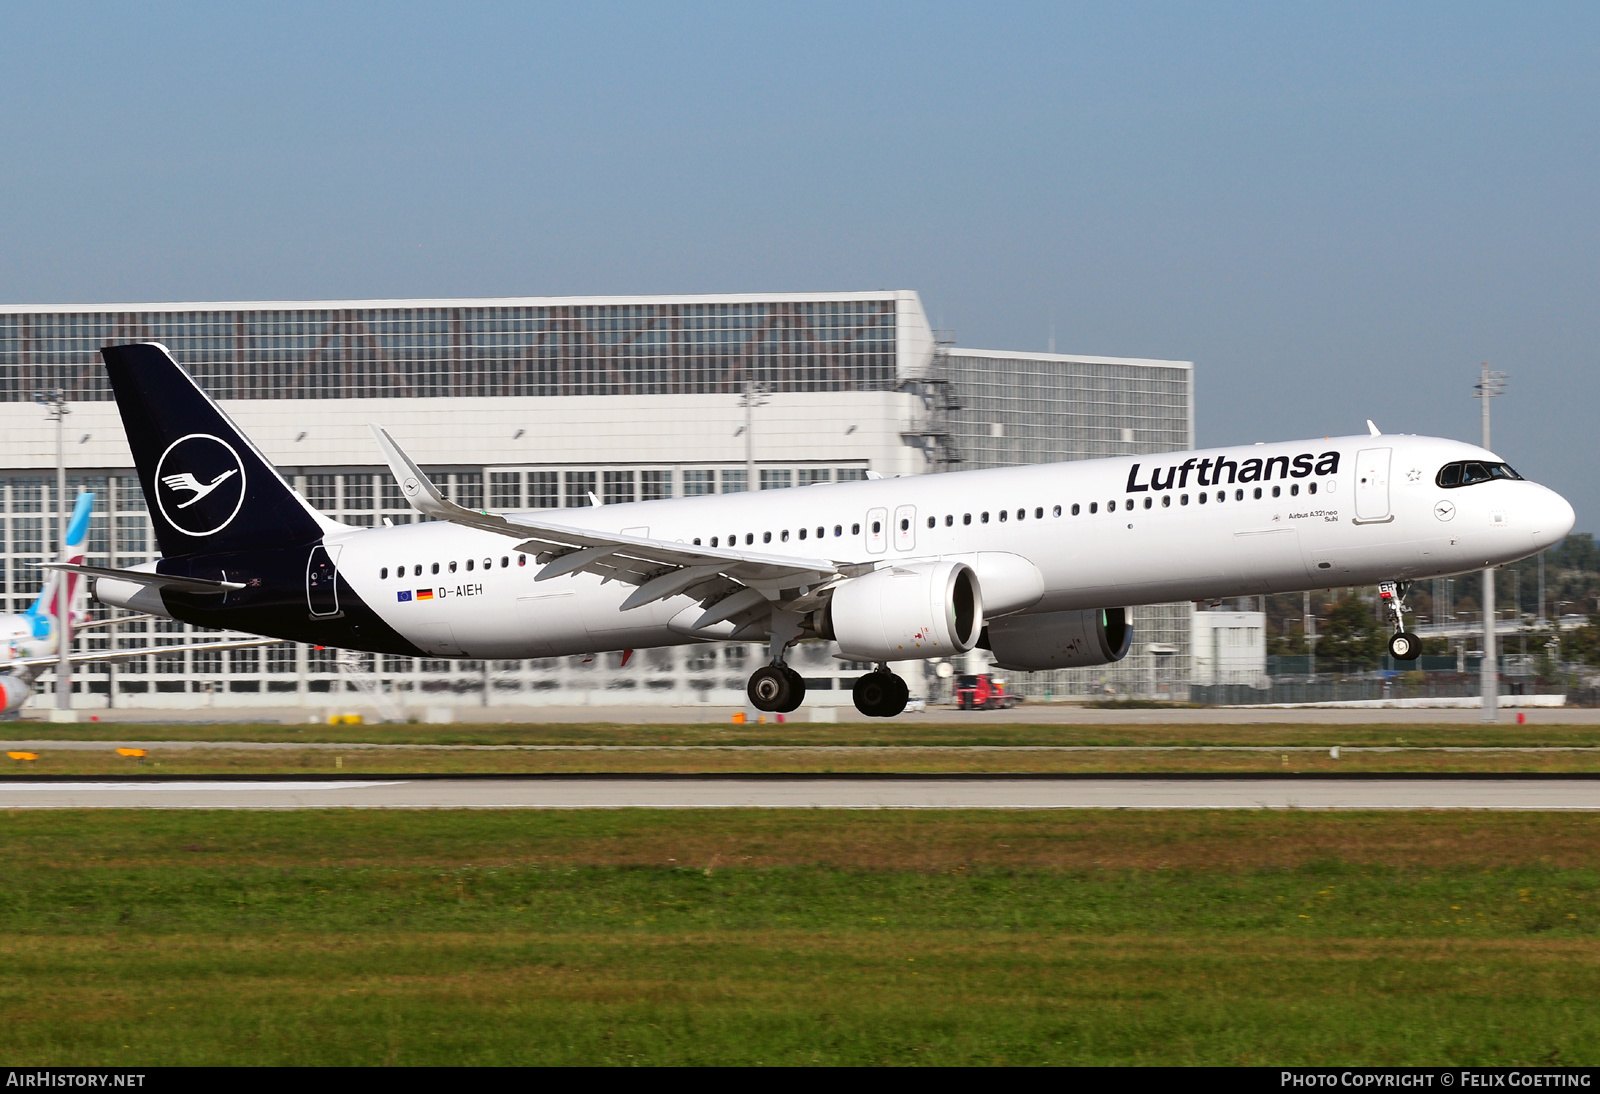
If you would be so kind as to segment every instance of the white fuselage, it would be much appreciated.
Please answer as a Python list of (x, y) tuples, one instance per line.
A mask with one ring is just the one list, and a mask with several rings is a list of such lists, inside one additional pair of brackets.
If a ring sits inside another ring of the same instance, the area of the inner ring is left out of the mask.
[[(1435, 474), (1448, 461), (1497, 459), (1477, 446), (1423, 436), (1364, 436), (815, 486), (529, 513), (567, 526), (687, 543), (747, 546), (764, 554), (876, 564), (953, 558), (969, 561), (977, 572), (986, 616), (1219, 598), (1433, 577), (1511, 562), (1559, 542), (1573, 526), (1573, 510), (1559, 495), (1533, 482), (1498, 480), (1451, 490), (1435, 486)], [(618, 609), (633, 587), (582, 573), (535, 581), (540, 565), (503, 536), (437, 521), (329, 535), (326, 542), (345, 581), (389, 624), (424, 651), (443, 657), (519, 658), (676, 644), (716, 636), (686, 630), (701, 609), (681, 595), (625, 612)]]

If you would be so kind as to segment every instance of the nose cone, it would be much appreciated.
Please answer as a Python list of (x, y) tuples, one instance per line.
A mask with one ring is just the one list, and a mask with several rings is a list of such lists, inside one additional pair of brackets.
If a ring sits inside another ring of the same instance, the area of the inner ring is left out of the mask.
[(1557, 544), (1570, 533), (1575, 523), (1575, 513), (1571, 505), (1562, 496), (1540, 485), (1539, 494), (1529, 512), (1533, 519), (1532, 533), (1537, 546), (1541, 549)]

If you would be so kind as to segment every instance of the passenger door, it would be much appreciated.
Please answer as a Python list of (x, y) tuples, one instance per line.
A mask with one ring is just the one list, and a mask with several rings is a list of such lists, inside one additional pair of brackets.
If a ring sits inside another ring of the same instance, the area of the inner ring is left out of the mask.
[(337, 593), (337, 577), (336, 562), (340, 548), (336, 546), (330, 549), (320, 544), (311, 549), (306, 576), (306, 591), (308, 607), (311, 616), (315, 618), (330, 618), (340, 615)]
[(1391, 520), (1389, 483), (1391, 448), (1362, 449), (1357, 455), (1355, 480), (1355, 523), (1381, 523)]
[(915, 548), (916, 531), (915, 527), (916, 509), (914, 505), (901, 505), (895, 510), (894, 525), (894, 540), (896, 549), (900, 551), (911, 551)]
[(876, 554), (884, 552), (887, 545), (887, 530), (885, 526), (888, 519), (888, 512), (886, 508), (873, 508), (866, 513), (865, 542), (867, 552)]

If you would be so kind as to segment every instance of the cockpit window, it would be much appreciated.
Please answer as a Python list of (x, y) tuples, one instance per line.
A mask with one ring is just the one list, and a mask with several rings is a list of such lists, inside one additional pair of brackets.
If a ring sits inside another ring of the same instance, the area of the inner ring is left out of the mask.
[(1436, 478), (1436, 484), (1444, 489), (1480, 483), (1495, 479), (1519, 480), (1523, 478), (1507, 465), (1502, 463), (1490, 463), (1479, 461), (1466, 461), (1445, 465), (1439, 472)]

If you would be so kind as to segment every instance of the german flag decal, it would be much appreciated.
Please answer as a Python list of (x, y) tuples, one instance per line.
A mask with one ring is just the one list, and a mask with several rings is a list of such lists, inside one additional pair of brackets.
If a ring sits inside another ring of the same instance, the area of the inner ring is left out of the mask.
[(434, 591), (431, 589), (421, 589), (416, 591), (416, 600), (423, 601), (432, 600), (434, 597)]

